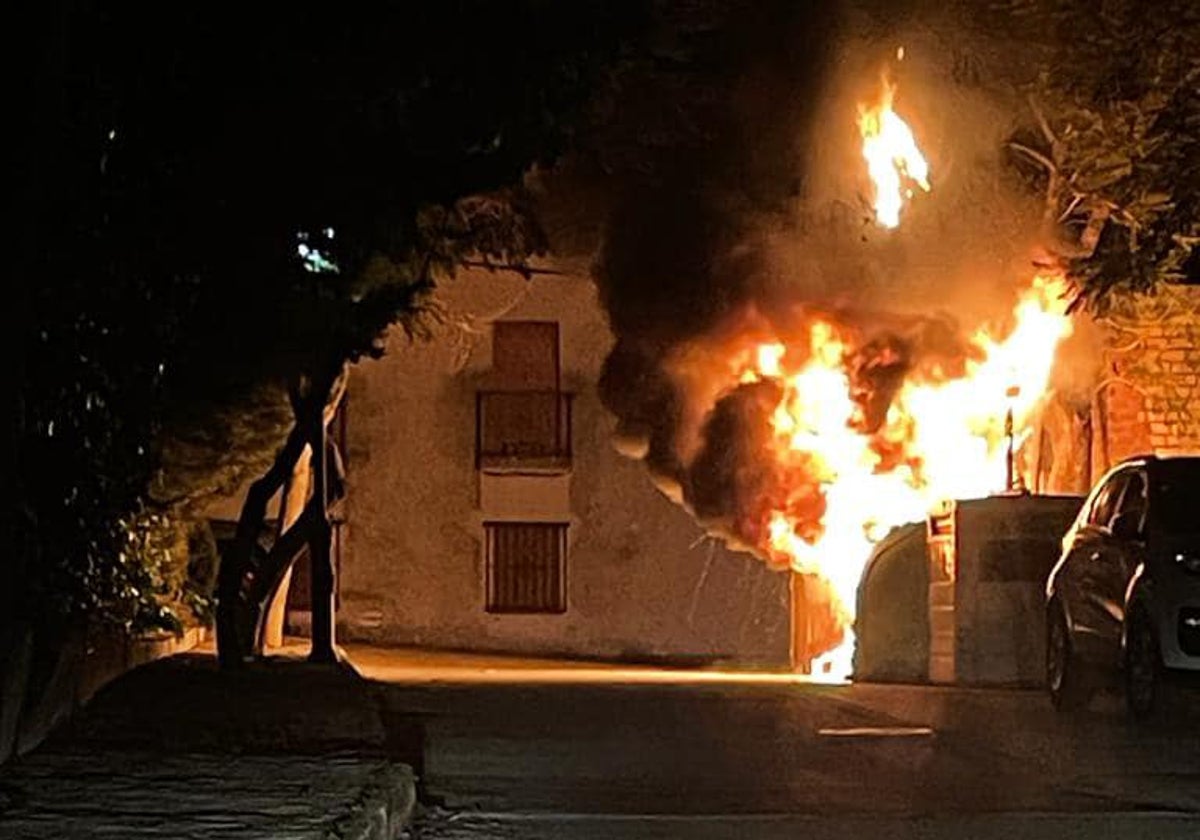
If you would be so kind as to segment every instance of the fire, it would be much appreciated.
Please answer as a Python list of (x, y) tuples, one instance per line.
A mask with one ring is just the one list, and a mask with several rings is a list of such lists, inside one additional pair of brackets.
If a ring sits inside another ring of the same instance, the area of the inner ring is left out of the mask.
[(863, 140), (862, 151), (874, 189), (874, 208), (877, 221), (886, 228), (894, 228), (899, 225), (901, 212), (906, 201), (913, 197), (913, 187), (930, 192), (929, 167), (917, 144), (910, 126), (892, 109), (897, 87), (885, 76), (880, 101), (874, 106), (859, 106), (858, 126)]
[(972, 353), (957, 376), (937, 367), (909, 371), (877, 429), (865, 428), (861, 404), (855, 400), (855, 363), (865, 337), (829, 318), (817, 317), (809, 324), (807, 339), (791, 347), (777, 341), (761, 343), (746, 357), (751, 365), (737, 374), (738, 383), (769, 381), (779, 386), (781, 398), (770, 418), (772, 438), (770, 458), (783, 465), (797, 464), (796, 484), (817, 483), (824, 500), (821, 517), (813, 522), (811, 504), (767, 509), (759, 547), (771, 562), (818, 576), (829, 585), (844, 634), (843, 644), (816, 664), (834, 674), (848, 674), (852, 641), (849, 630), (860, 576), (873, 545), (893, 526), (922, 519), (937, 502), (950, 498), (973, 498), (1007, 489), (1005, 416), (1011, 411), (1017, 435), (1025, 432), (1046, 388), (1056, 347), (1073, 329), (1066, 311), (1066, 282), (1060, 277), (1038, 276), (1019, 298), (1009, 329), (981, 328), (970, 340)]
[[(675, 442), (683, 480), (679, 495), (708, 527), (754, 549), (773, 568), (790, 568), (805, 575), (814, 646), (828, 649), (812, 663), (814, 672), (840, 677), (849, 674), (853, 644), (851, 628), (860, 578), (874, 545), (895, 526), (924, 519), (929, 511), (947, 499), (975, 498), (1015, 488), (1013, 456), (1036, 418), (1059, 343), (1072, 331), (1066, 277), (1048, 272), (1028, 280), (1009, 316), (969, 334), (947, 316), (870, 314), (792, 308), (762, 319), (754, 311), (740, 312), (708, 339), (681, 346), (666, 363), (688, 405), (686, 429)], [(885, 79), (879, 104), (860, 108), (859, 121), (878, 223), (894, 229), (915, 187), (929, 192), (929, 168), (907, 124), (894, 112), (895, 86)]]

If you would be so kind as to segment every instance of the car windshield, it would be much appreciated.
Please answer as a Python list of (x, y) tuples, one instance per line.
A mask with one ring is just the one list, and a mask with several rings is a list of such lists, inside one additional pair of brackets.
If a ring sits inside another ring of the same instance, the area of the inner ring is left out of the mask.
[(1200, 457), (1161, 462), (1156, 471), (1153, 506), (1158, 526), (1168, 533), (1200, 533), (1200, 517), (1197, 512), (1200, 499)]

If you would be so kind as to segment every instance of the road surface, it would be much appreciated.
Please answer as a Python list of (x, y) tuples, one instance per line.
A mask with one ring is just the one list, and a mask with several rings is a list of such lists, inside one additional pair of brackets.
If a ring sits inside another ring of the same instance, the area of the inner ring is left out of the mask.
[(1193, 699), (1183, 702), (1161, 721), (1141, 727), (1126, 723), (1115, 700), (1102, 700), (1076, 719), (1059, 719), (1040, 692), (814, 684), (791, 676), (575, 667), (439, 669), (410, 664), (400, 669), (354, 658), (363, 676), (383, 680), (386, 714), (420, 717), (425, 727), (424, 794), (430, 802), (412, 832), (415, 838), (790, 837), (973, 838), (1200, 837), (1200, 714)]

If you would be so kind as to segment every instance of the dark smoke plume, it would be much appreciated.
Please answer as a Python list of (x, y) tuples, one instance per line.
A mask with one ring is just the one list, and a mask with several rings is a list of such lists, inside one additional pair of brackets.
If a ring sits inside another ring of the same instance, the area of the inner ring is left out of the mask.
[[(818, 525), (824, 508), (816, 465), (775, 463), (764, 454), (778, 392), (763, 382), (698, 396), (673, 364), (695, 347), (719, 347), (728, 335), (752, 323), (786, 342), (817, 314), (826, 313), (855, 332), (850, 368), (859, 432), (879, 431), (896, 394), (906, 381), (934, 381), (961, 374), (972, 352), (962, 323), (938, 312), (953, 309), (970, 328), (1012, 304), (1013, 269), (1032, 235), (1023, 219), (1036, 216), (994, 178), (1009, 112), (976, 73), (960, 75), (955, 28), (928, 25), (916, 31), (890, 3), (698, 2), (657, 6), (659, 31), (654, 58), (630, 67), (607, 102), (589, 151), (558, 168), (547, 200), (565, 228), (591, 228), (600, 243), (592, 271), (616, 341), (603, 369), (600, 396), (618, 421), (619, 443), (645, 461), (663, 488), (679, 496), (710, 527), (750, 545), (762, 545), (764, 511), (776, 508)], [(902, 42), (909, 49), (899, 95), (912, 114), (934, 173), (934, 200), (912, 207), (899, 236), (876, 228), (865, 201), (854, 105), (878, 92), (880, 73)], [(905, 457), (878, 441), (885, 470)]]
[[(594, 273), (617, 343), (605, 365), (600, 394), (620, 423), (619, 435), (639, 442), (653, 471), (690, 492), (686, 465), (679, 462), (675, 444), (682, 403), (687, 397), (661, 366), (673, 348), (717, 330), (723, 321), (755, 298), (768, 265), (763, 222), (783, 216), (802, 189), (796, 146), (804, 140), (830, 56), (837, 21), (830, 5), (785, 2), (701, 5), (663, 15), (663, 60), (627, 84), (614, 134), (602, 139), (603, 148), (634, 148), (620, 158), (628, 168), (616, 174), (621, 186), (609, 205), (602, 247)], [(693, 502), (715, 516), (723, 504), (710, 485), (699, 483)], [(715, 417), (709, 427), (710, 434), (737, 421)], [(706, 476), (713, 473), (708, 461), (697, 466)], [(620, 133), (633, 124), (634, 138)]]

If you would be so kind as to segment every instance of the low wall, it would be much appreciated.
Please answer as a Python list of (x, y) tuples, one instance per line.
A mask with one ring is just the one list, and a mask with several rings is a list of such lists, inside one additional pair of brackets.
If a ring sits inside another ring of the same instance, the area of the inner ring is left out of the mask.
[(31, 627), (4, 627), (3, 649), (0, 654), (0, 760), (1, 764), (36, 747), (61, 723), (70, 717), (106, 684), (139, 665), (192, 649), (207, 638), (205, 628), (191, 628), (179, 636), (168, 634), (130, 638), (111, 633), (67, 632), (50, 644), (36, 638)]

